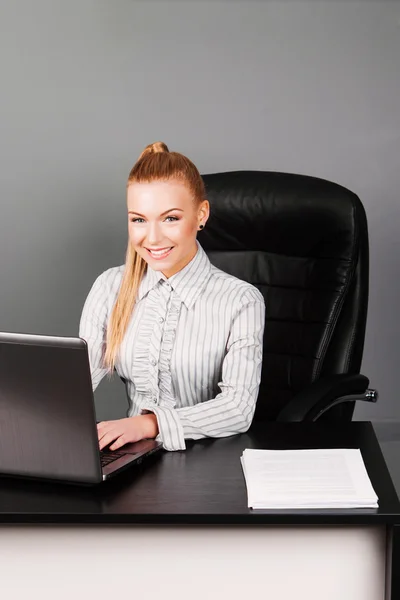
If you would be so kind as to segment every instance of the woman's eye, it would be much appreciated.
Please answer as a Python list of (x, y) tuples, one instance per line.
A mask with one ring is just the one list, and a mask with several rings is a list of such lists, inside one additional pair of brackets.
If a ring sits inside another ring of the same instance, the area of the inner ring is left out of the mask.
[[(142, 218), (133, 218), (132, 217), (131, 222), (136, 223), (143, 223), (144, 221), (144, 219)], [(173, 222), (179, 220), (179, 218), (174, 216), (167, 216), (165, 220), (172, 219), (170, 220), (173, 220), (168, 222)]]

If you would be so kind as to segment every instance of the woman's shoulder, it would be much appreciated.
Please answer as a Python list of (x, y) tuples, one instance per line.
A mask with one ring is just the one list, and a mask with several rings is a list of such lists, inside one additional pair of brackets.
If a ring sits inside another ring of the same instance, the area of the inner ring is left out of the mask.
[(211, 266), (211, 271), (210, 284), (214, 286), (219, 290), (224, 291), (234, 292), (239, 303), (246, 304), (252, 302), (258, 302), (265, 304), (264, 298), (260, 290), (254, 285), (228, 273), (212, 265)]
[(93, 284), (93, 288), (95, 288), (99, 290), (103, 290), (105, 294), (117, 291), (120, 285), (125, 265), (120, 265), (118, 266), (111, 267), (101, 272), (96, 278)]

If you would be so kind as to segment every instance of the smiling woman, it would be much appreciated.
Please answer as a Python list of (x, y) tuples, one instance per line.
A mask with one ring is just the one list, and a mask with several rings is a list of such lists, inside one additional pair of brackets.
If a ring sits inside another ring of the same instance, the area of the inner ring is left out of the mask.
[(99, 423), (98, 428), (100, 449), (109, 446), (112, 450), (139, 439), (157, 437), (169, 451), (185, 449), (185, 439), (197, 439), (208, 436), (221, 437), (247, 431), (253, 418), (260, 383), (265, 309), (263, 296), (255, 287), (224, 272), (213, 266), (196, 238), (197, 232), (206, 224), (210, 210), (201, 176), (194, 164), (186, 157), (176, 152), (170, 152), (164, 143), (158, 142), (146, 147), (129, 174), (127, 185), (128, 243), (125, 265), (108, 269), (96, 279), (85, 302), (80, 323), (80, 335), (88, 343), (93, 389), (97, 387), (102, 378), (116, 370), (126, 385), (129, 406), (127, 418)]

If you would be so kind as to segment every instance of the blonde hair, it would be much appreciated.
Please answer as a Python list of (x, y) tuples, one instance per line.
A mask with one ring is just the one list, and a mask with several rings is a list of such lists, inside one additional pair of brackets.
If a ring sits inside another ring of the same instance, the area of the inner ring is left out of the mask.
[[(191, 193), (195, 202), (199, 203), (205, 199), (205, 189), (203, 180), (197, 168), (188, 158), (178, 152), (170, 152), (166, 144), (162, 142), (156, 142), (145, 147), (129, 174), (127, 186), (136, 182), (141, 183), (145, 182), (174, 180), (184, 183)], [(106, 349), (103, 361), (110, 378), (114, 370), (119, 349), (127, 329), (134, 307), (139, 286), (147, 268), (147, 263), (134, 249), (128, 240), (124, 272), (118, 294), (107, 326), (106, 343)]]

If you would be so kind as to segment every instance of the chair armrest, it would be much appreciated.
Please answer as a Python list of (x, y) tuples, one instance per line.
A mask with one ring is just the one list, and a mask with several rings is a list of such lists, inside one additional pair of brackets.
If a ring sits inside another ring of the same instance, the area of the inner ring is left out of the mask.
[(339, 374), (317, 380), (306, 389), (297, 394), (281, 411), (277, 417), (277, 421), (314, 421), (327, 410), (340, 403), (345, 402), (353, 402), (357, 400), (361, 400), (371, 402), (377, 402), (378, 395), (376, 391), (368, 389), (369, 379), (363, 375), (359, 374)]

